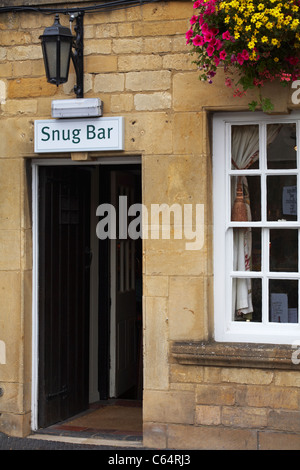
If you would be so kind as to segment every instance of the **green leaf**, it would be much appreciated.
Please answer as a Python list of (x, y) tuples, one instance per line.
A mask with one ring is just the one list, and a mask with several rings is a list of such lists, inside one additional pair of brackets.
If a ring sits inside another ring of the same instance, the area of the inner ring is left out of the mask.
[(274, 107), (274, 106), (270, 99), (268, 98), (263, 98), (261, 103), (262, 105), (262, 110), (265, 112), (269, 112), (273, 111)]
[(258, 102), (254, 100), (255, 101), (253, 101), (248, 104), (250, 111), (255, 111), (256, 107), (258, 106)]

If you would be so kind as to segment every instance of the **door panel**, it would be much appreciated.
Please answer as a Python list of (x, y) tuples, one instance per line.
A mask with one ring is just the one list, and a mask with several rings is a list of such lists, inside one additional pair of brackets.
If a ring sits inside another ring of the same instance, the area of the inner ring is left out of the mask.
[(137, 376), (137, 319), (136, 300), (135, 277), (135, 247), (136, 241), (131, 239), (127, 235), (128, 222), (126, 210), (122, 211), (125, 205), (125, 199), (119, 204), (120, 200), (120, 196), (126, 197), (126, 206), (127, 210), (135, 201), (135, 183), (134, 176), (128, 172), (117, 171), (112, 173), (112, 199), (113, 205), (117, 208), (116, 212), (117, 216), (117, 240), (111, 240), (111, 295), (112, 301), (111, 310), (112, 320), (111, 329), (112, 333), (111, 340), (111, 391), (113, 396), (117, 397), (136, 386)]
[(39, 426), (44, 427), (72, 416), (88, 407), (88, 337), (89, 315), (89, 279), (90, 249), (89, 245), (90, 233), (89, 227), (90, 189), (90, 178), (89, 171), (76, 167), (41, 167), (39, 177), (39, 345)]

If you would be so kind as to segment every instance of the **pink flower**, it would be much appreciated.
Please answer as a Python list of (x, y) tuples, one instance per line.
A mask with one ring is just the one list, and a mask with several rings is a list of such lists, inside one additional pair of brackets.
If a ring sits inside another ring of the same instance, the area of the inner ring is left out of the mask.
[(198, 8), (202, 3), (202, 1), (200, 0), (196, 0), (193, 6), (194, 9)]
[(244, 60), (249, 60), (249, 55), (248, 51), (244, 49), (242, 52), (242, 56)]
[(208, 31), (209, 29), (208, 24), (204, 22), (201, 26), (202, 32), (204, 33)]
[(193, 35), (194, 34), (192, 29), (191, 29), (187, 31), (186, 34), (186, 43), (187, 45), (190, 41)]
[(214, 61), (216, 66), (218, 67), (219, 63), (220, 63), (220, 59), (216, 56), (214, 56)]
[(209, 57), (211, 57), (213, 54), (215, 50), (215, 48), (213, 46), (209, 45), (208, 46), (206, 50)]
[(192, 25), (196, 23), (198, 19), (198, 16), (197, 15), (193, 15), (190, 20), (190, 24)]
[(224, 50), (223, 49), (220, 53), (220, 58), (221, 60), (225, 60), (227, 55), (226, 51)]
[(229, 31), (227, 31), (222, 34), (222, 38), (225, 40), (229, 40), (231, 39)]
[(286, 58), (286, 59), (290, 64), (291, 65), (297, 65), (299, 61), (300, 60), (296, 57), (288, 57), (290, 58)]
[(215, 48), (218, 50), (220, 50), (223, 45), (222, 41), (219, 39), (216, 40)]
[(237, 61), (241, 66), (244, 62), (244, 59), (241, 53), (238, 53), (237, 56)]
[(231, 88), (232, 86), (232, 80), (230, 78), (226, 78), (225, 83), (226, 86)]
[(208, 31), (204, 33), (204, 38), (206, 42), (210, 42), (213, 38), (213, 36), (211, 32), (209, 31)]
[(204, 42), (205, 42), (203, 36), (201, 36), (197, 34), (193, 39), (192, 41), (194, 46), (203, 46)]

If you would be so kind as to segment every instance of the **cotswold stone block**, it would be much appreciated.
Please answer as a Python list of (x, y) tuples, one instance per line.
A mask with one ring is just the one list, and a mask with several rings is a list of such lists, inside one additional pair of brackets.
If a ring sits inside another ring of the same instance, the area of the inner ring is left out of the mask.
[(209, 426), (191, 426), (170, 424), (168, 427), (168, 447), (172, 449), (182, 449), (217, 450), (255, 450), (257, 447), (257, 436), (256, 431), (252, 430), (231, 429)]
[(31, 41), (31, 36), (29, 32), (15, 31), (12, 35), (11, 31), (0, 31), (0, 42), (1, 46), (11, 46), (19, 44), (20, 45), (29, 44)]
[(208, 385), (202, 384), (204, 385), (197, 385), (196, 394), (196, 403), (200, 404), (213, 405), (231, 405), (235, 404), (235, 390), (233, 386), (213, 385)]
[(199, 277), (188, 277), (178, 276), (170, 278), (169, 299), (169, 314), (170, 336), (170, 340), (181, 340), (185, 339), (194, 340), (200, 339), (205, 337), (205, 318), (204, 314), (205, 310), (204, 299), (203, 279)]
[(111, 95), (111, 111), (116, 113), (123, 112), (129, 112), (133, 110), (134, 102), (133, 104), (134, 99), (132, 94), (128, 93), (124, 93), (122, 94), (117, 94)]
[(20, 199), (21, 166), (20, 160), (14, 159), (13, 160), (7, 159), (0, 159), (0, 179), (1, 197), (0, 212), (1, 228), (2, 230), (9, 229), (19, 229), (21, 224), (19, 203)]
[(177, 20), (173, 21), (161, 21), (145, 23), (146, 22), (135, 23), (133, 31), (135, 35), (139, 37), (150, 36), (164, 36), (180, 34), (185, 33), (189, 26), (186, 20)]
[(166, 92), (159, 92), (151, 94), (141, 94), (135, 95), (134, 102), (136, 111), (142, 111), (149, 110), (149, 111), (165, 109), (171, 107), (171, 103), (172, 99), (171, 94)]
[(124, 74), (99, 74), (95, 76), (94, 86), (94, 90), (97, 92), (103, 92), (107, 93), (111, 92), (122, 91), (124, 90)]
[(299, 405), (299, 392), (296, 388), (295, 390), (287, 388), (281, 387), (268, 387), (248, 386), (245, 395), (245, 399), (246, 403), (250, 406), (263, 407), (268, 407), (277, 409), (282, 408), (282, 409), (297, 410)]
[(186, 423), (192, 424), (194, 421), (194, 393), (187, 391), (150, 391), (146, 390), (144, 393), (144, 403), (147, 404), (144, 414), (144, 419), (149, 422), (168, 423)]
[(144, 279), (144, 295), (146, 296), (159, 297), (167, 297), (168, 295), (168, 286), (169, 280), (167, 276), (145, 276)]
[(22, 78), (13, 80), (8, 82), (8, 98), (24, 98), (28, 97), (51, 96), (56, 93), (56, 88), (54, 85), (47, 83), (45, 76), (40, 78)]
[(0, 269), (5, 270), (20, 270), (20, 232), (17, 230), (0, 230)]
[(299, 434), (276, 432), (262, 432), (262, 431), (258, 433), (259, 450), (264, 450), (300, 450), (300, 436)]
[(221, 372), (221, 380), (224, 382), (238, 383), (251, 384), (255, 384), (268, 385), (272, 382), (274, 375), (273, 371), (268, 371), (248, 369), (240, 369), (224, 368)]
[(300, 411), (273, 410), (269, 410), (268, 419), (268, 423), (271, 429), (285, 431), (295, 432), (300, 433)]
[(214, 406), (198, 405), (196, 407), (195, 424), (198, 425), (219, 425), (221, 422), (221, 407), (219, 406)]
[(7, 51), (7, 59), (11, 61), (26, 60), (31, 60), (38, 59), (42, 58), (42, 50), (40, 45), (33, 45), (29, 46), (18, 46), (10, 48)]
[(226, 426), (238, 427), (249, 428), (261, 428), (266, 426), (268, 421), (268, 410), (265, 408), (257, 408), (251, 407), (247, 408), (241, 407), (226, 407), (225, 405), (222, 409), (222, 424)]
[[(147, 334), (145, 338), (144, 366), (147, 370), (147, 375), (145, 376), (144, 383), (145, 388), (162, 390), (167, 388), (169, 381), (168, 377), (169, 373), (168, 356), (168, 346), (167, 348), (168, 334), (167, 305), (167, 300), (162, 297), (146, 297), (145, 302), (145, 313), (146, 311), (144, 327), (147, 328)], [(158, 337), (157, 331), (161, 332)]]
[(162, 58), (156, 55), (125, 55), (119, 57), (118, 62), (118, 66), (120, 71), (130, 71), (137, 70), (135, 71), (150, 70), (159, 70), (162, 66)]
[(171, 73), (168, 71), (144, 71), (142, 72), (130, 72), (126, 74), (126, 89), (134, 91), (144, 91), (165, 90), (169, 89), (171, 85)]
[(112, 49), (115, 54), (123, 54), (138, 53), (142, 52), (143, 42), (142, 37), (138, 37), (140, 38), (128, 39), (129, 38), (114, 39), (113, 42)]
[(117, 71), (117, 58), (116, 56), (108, 55), (90, 55), (85, 57), (85, 71), (88, 73), (94, 73), (113, 72)]

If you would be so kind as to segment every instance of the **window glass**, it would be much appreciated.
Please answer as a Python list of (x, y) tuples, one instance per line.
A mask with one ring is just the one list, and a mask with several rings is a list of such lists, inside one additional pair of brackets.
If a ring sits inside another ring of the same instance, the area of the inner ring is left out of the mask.
[(232, 169), (242, 170), (249, 169), (253, 169), (255, 164), (259, 161), (259, 125), (245, 125), (239, 126), (233, 125), (231, 128), (232, 141), (231, 142), (231, 161)]
[(272, 124), (267, 126), (267, 165), (269, 169), (293, 169), (297, 167), (297, 153), (296, 130), (296, 123), (288, 124)]
[(267, 221), (297, 221), (297, 177), (294, 175), (273, 175), (271, 176), (267, 176)]
[(231, 220), (240, 222), (247, 221), (261, 221), (261, 178), (258, 176), (231, 176), (231, 204), (232, 208), (231, 213)]
[(258, 278), (239, 278), (237, 277), (232, 280), (233, 317), (234, 321), (241, 321), (262, 322), (262, 281)]
[(233, 271), (261, 271), (261, 229), (248, 227), (249, 228), (233, 228)]
[(276, 279), (269, 279), (269, 321), (279, 323), (298, 323), (298, 280)]
[(283, 230), (271, 229), (270, 232), (270, 241), (269, 245), (270, 249), (270, 271), (277, 272), (298, 272), (298, 230), (288, 229), (290, 230)]

